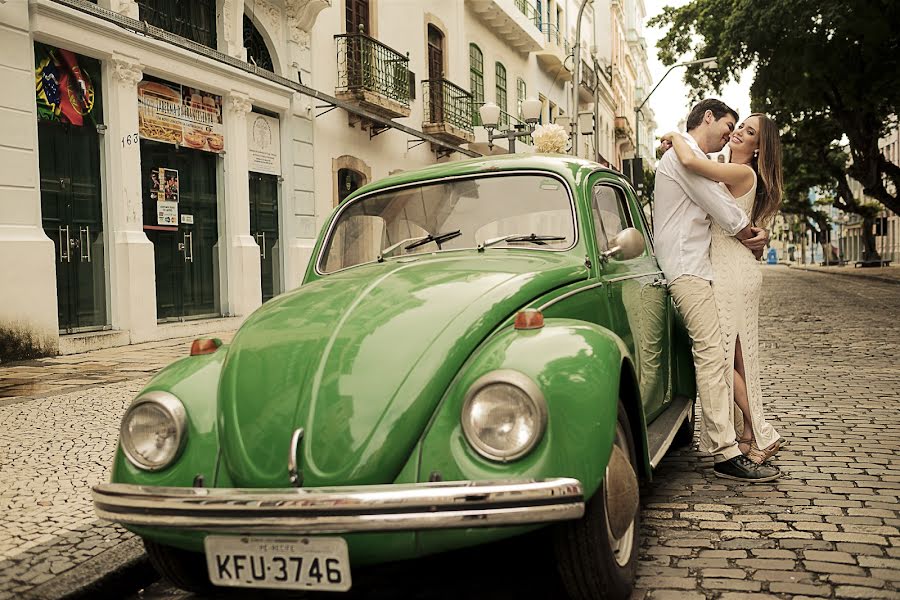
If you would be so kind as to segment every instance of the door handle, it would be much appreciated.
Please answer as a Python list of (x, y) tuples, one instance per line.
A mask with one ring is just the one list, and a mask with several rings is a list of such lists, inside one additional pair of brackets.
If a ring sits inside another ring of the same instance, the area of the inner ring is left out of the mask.
[(650, 286), (655, 287), (666, 288), (669, 282), (665, 279), (655, 279), (650, 285)]
[[(81, 261), (91, 263), (91, 248), (90, 231), (89, 226), (79, 228), (79, 242), (82, 250), (80, 258)], [(82, 234), (84, 237), (84, 241), (82, 241)]]
[(59, 236), (59, 256), (60, 262), (71, 262), (71, 253), (70, 246), (72, 241), (70, 237), (69, 226), (58, 226)]
[(181, 248), (184, 252), (185, 258), (184, 257), (185, 262), (193, 262), (193, 253), (192, 236), (192, 232), (185, 232), (184, 235), (184, 242), (181, 246)]
[(262, 237), (261, 252), (261, 257), (264, 261), (266, 258), (266, 241), (265, 232), (262, 232), (261, 237)]

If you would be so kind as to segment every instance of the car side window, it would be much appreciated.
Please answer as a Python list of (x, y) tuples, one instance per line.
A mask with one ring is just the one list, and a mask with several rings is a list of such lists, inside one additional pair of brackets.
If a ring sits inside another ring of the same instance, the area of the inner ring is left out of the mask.
[(625, 205), (621, 191), (613, 186), (598, 184), (593, 187), (591, 205), (593, 218), (598, 245), (601, 250), (606, 250), (609, 246), (609, 241), (624, 229), (632, 226), (629, 214)]

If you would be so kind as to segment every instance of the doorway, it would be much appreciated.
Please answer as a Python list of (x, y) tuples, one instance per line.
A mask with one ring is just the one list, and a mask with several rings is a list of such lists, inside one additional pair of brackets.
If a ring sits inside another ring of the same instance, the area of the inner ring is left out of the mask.
[(275, 246), (279, 238), (278, 219), (278, 176), (250, 172), (249, 180), (250, 230), (260, 248), (262, 301), (265, 302), (278, 293), (276, 251)]
[(105, 268), (101, 203), (99, 135), (94, 127), (40, 120), (38, 124), (42, 222), (45, 233), (54, 242), (58, 315), (60, 333), (67, 333), (104, 328), (107, 324)]
[(428, 46), (427, 51), (428, 77), (431, 82), (429, 86), (429, 101), (431, 109), (430, 123), (442, 123), (444, 119), (444, 85), (442, 80), (444, 75), (443, 62), (443, 53), (444, 37), (442, 32), (435, 25), (428, 24)]
[(218, 316), (215, 285), (217, 268), (215, 244), (218, 238), (216, 183), (216, 154), (147, 140), (141, 140), (141, 158), (144, 230), (154, 247), (157, 305), (157, 317), (159, 321), (169, 321)]

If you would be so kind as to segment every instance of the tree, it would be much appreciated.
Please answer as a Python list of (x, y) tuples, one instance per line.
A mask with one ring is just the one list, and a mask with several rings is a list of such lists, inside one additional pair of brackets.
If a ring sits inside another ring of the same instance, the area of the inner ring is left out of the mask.
[[(662, 63), (670, 65), (686, 54), (718, 57), (718, 70), (690, 67), (685, 77), (695, 96), (718, 89), (738, 72), (755, 65), (755, 77), (750, 89), (753, 109), (771, 114), (782, 127), (808, 132), (810, 123), (825, 125), (829, 136), (814, 136), (825, 143), (817, 148), (808, 165), (827, 168), (832, 177), (839, 206), (870, 220), (871, 209), (851, 197), (847, 175), (862, 183), (864, 193), (900, 216), (900, 167), (887, 161), (878, 149), (879, 138), (887, 131), (891, 115), (900, 114), (900, 4), (894, 0), (855, 0), (851, 3), (835, 0), (768, 0), (762, 3), (743, 0), (694, 0), (679, 8), (668, 7), (649, 24), (669, 28), (657, 46)], [(850, 160), (838, 161), (834, 155), (838, 142), (847, 140)], [(874, 253), (874, 236), (869, 250)]]

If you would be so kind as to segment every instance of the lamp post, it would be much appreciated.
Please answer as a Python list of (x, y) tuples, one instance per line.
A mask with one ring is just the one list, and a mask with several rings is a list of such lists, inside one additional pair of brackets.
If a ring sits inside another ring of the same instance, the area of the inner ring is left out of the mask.
[(535, 98), (530, 98), (522, 101), (522, 113), (525, 124), (520, 123), (504, 131), (498, 128), (501, 112), (500, 107), (491, 102), (484, 103), (479, 109), (482, 125), (487, 130), (489, 149), (493, 148), (493, 139), (504, 138), (508, 140), (510, 153), (515, 153), (515, 142), (516, 138), (532, 135), (535, 126), (539, 120), (542, 107), (541, 101)]
[(639, 106), (635, 107), (635, 158), (640, 158), (640, 152), (639, 137), (640, 129), (638, 124), (640, 112), (651, 96), (671, 71), (677, 67), (690, 66), (698, 64), (708, 69), (714, 69), (718, 68), (717, 57), (708, 57), (676, 64), (670, 67), (663, 76), (646, 96)]

